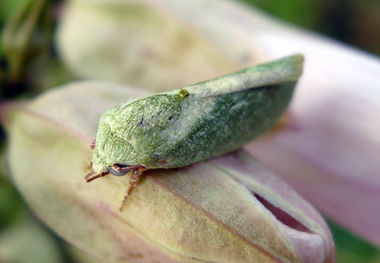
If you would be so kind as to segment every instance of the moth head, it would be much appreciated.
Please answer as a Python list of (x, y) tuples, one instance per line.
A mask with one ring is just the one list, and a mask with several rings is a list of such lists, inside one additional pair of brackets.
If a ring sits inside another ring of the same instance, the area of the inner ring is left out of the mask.
[(93, 170), (97, 173), (108, 171), (114, 164), (120, 164), (126, 166), (142, 166), (152, 168), (162, 168), (162, 159), (170, 144), (175, 142), (173, 135), (172, 130), (178, 130), (176, 122), (181, 112), (183, 98), (178, 95), (156, 95), (128, 103), (115, 106), (103, 114), (99, 123), (93, 155)]
[(95, 143), (91, 144), (91, 148), (93, 149), (92, 168), (95, 173), (100, 173), (108, 171), (110, 173), (117, 176), (121, 176), (126, 174), (126, 173), (118, 171), (112, 168), (113, 164), (118, 164), (120, 167), (135, 164), (134, 155), (134, 150), (131, 146), (127, 141), (122, 139), (116, 134), (112, 130), (110, 126), (109, 119), (108, 121), (105, 115), (105, 118), (102, 117), (100, 121), (96, 138)]

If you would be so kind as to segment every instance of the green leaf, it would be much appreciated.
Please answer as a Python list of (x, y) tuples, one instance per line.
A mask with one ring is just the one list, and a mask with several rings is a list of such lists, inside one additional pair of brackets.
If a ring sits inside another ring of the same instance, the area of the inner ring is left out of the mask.
[(328, 220), (328, 223), (333, 235), (335, 241), (336, 249), (336, 262), (339, 263), (351, 262), (360, 263), (372, 263), (379, 262), (380, 256), (380, 250), (371, 244), (359, 237), (348, 231), (342, 227), (332, 221)]

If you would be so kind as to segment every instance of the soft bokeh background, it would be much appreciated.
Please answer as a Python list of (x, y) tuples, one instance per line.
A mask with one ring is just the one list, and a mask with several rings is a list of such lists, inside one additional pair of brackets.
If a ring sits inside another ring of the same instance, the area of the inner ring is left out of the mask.
[(364, 0), (360, 1), (354, 0), (289, 0), (285, 1), (277, 0), (269, 0), (265, 1), (257, 0), (242, 0), (246, 3), (260, 8), (277, 17), (306, 29), (319, 33), (377, 55), (380, 55), (380, 1), (376, 0)]
[[(256, 0), (241, 0), (247, 4), (258, 7), (272, 15), (308, 30), (316, 32), (379, 56), (380, 52), (380, 0), (348, 0), (344, 1), (336, 0), (268, 0), (264, 1)], [(92, 262), (79, 252), (74, 250), (48, 230), (31, 215), (18, 194), (8, 181), (6, 166), (4, 160), (4, 132), (0, 131), (0, 146), (2, 150), (0, 175), (0, 262), (8, 262), (9, 258), (17, 259), (13, 262)], [(0, 43), (0, 79), (1, 91), (0, 95), (2, 100), (26, 97), (30, 97), (50, 87), (64, 83), (74, 78), (57, 59), (55, 48), (52, 43), (52, 33), (54, 29), (57, 16), (60, 10), (60, 1), (54, 1), (48, 5), (44, 15), (46, 19), (41, 22), (37, 41), (32, 42), (26, 47), (28, 56), (21, 58), (23, 68), (10, 78), (10, 66), (9, 48)], [(333, 222), (329, 222), (336, 243), (337, 253), (337, 262), (368, 262), (372, 263), (380, 262), (380, 250), (374, 246), (340, 227)], [(0, 0), (0, 28), (3, 32), (4, 25), (29, 1), (25, 0)], [(12, 257), (12, 253), (22, 253), (28, 253), (29, 258)], [(15, 45), (15, 49), (24, 47)]]

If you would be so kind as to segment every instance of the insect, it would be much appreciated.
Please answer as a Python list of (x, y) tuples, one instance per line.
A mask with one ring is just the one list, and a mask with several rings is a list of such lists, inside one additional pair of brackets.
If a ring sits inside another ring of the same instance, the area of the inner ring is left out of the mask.
[(271, 128), (287, 107), (290, 101), (297, 81), (302, 71), (303, 56), (299, 55), (295, 55), (252, 67), (224, 76), (178, 89), (135, 100), (131, 102), (118, 105), (110, 109), (102, 115), (98, 128), (96, 139), (92, 145), (93, 155), (91, 166), (91, 172), (85, 176), (85, 180), (89, 182), (97, 178), (110, 174), (121, 176), (131, 172), (129, 186), (120, 206), (120, 210), (143, 172), (149, 169), (170, 168), (181, 167), (235, 150), (254, 138)]

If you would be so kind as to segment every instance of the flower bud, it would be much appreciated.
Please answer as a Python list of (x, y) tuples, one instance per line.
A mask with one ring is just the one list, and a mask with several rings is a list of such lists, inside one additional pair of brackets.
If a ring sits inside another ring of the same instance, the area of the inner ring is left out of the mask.
[(183, 86), (197, 80), (210, 79), (231, 72), (233, 67), (225, 62), (225, 58), (217, 49), (199, 36), (196, 32), (192, 31), (174, 17), (169, 16), (147, 3), (136, 1), (86, 1), (68, 1), (64, 14), (59, 26), (57, 42), (62, 59), (71, 70), (79, 76), (88, 78), (117, 81), (156, 91), (169, 90)]
[(247, 153), (240, 151), (182, 168), (147, 171), (125, 205), (123, 211), (119, 212), (118, 207), (128, 182), (128, 176), (121, 177), (107, 176), (88, 184), (83, 180), (91, 155), (90, 144), (95, 135), (100, 116), (107, 109), (121, 102), (145, 95), (140, 92), (126, 87), (96, 82), (82, 82), (49, 91), (35, 100), (22, 106), (4, 106), (8, 117), (6, 124), (9, 136), (9, 163), (14, 182), (30, 206), (46, 224), (64, 238), (101, 262), (262, 262), (334, 262), (334, 247), (330, 232), (319, 213), (288, 186)]
[[(378, 201), (380, 197), (380, 179), (378, 168), (380, 161), (380, 146), (379, 120), (380, 104), (379, 85), (380, 59), (330, 40), (297, 28), (266, 15), (255, 9), (243, 6), (236, 1), (221, 0), (217, 1), (195, 0), (185, 2), (181, 0), (151, 0), (142, 2), (158, 13), (176, 19), (178, 23), (182, 24), (219, 50), (224, 58), (223, 63), (240, 67), (255, 64), (260, 60), (270, 60), (295, 52), (304, 54), (305, 60), (303, 76), (285, 119), (271, 136), (262, 137), (245, 148), (282, 177), (327, 216), (355, 233), (380, 246), (380, 230), (379, 224), (380, 212)], [(178, 67), (176, 73), (170, 76), (173, 82), (175, 78), (181, 79), (185, 69)], [(163, 77), (156, 78), (150, 77), (151, 87), (158, 85)], [(77, 22), (75, 30), (82, 31), (81, 25)], [(72, 44), (84, 40), (71, 38)], [(200, 81), (195, 78), (184, 84)], [(103, 56), (103, 61), (98, 63), (105, 63), (107, 56)], [(69, 9), (67, 16), (75, 11)], [(137, 31), (140, 24), (135, 23)], [(83, 63), (83, 68), (90, 66)], [(85, 3), (96, 2), (89, 0)], [(145, 19), (140, 16), (142, 23)]]

